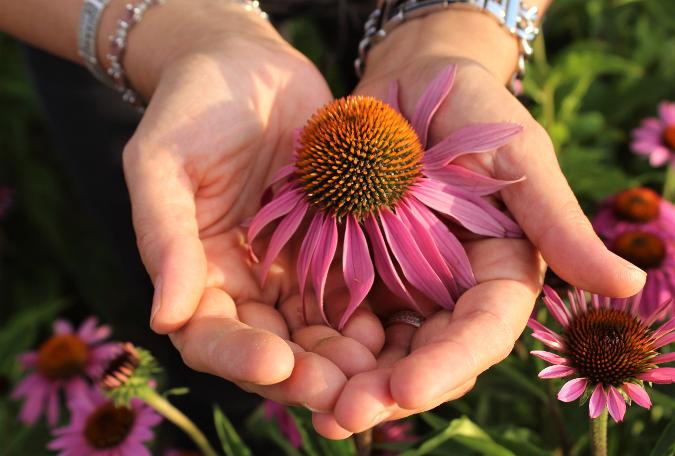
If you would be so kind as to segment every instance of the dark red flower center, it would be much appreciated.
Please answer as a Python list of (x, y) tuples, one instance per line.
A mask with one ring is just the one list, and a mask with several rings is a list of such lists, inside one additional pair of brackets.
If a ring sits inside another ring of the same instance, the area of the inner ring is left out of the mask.
[(618, 386), (650, 368), (649, 359), (654, 356), (653, 344), (651, 340), (651, 330), (635, 316), (625, 311), (604, 308), (590, 310), (574, 317), (564, 334), (564, 338), (568, 357), (571, 361), (571, 366), (577, 369), (580, 377), (588, 378), (591, 384), (598, 384)]
[(86, 343), (76, 335), (72, 334), (60, 334), (52, 337), (42, 344), (38, 351), (37, 369), (45, 377), (53, 380), (66, 379), (78, 374), (82, 373), (87, 362), (89, 353), (89, 349)]
[(663, 262), (666, 256), (666, 248), (662, 239), (658, 236), (651, 233), (640, 231), (631, 231), (620, 234), (614, 241), (613, 251), (620, 256), (641, 268), (644, 270), (659, 267)]
[(665, 129), (663, 133), (663, 140), (667, 146), (674, 150), (675, 150), (675, 124), (671, 125), (668, 125)]
[(360, 218), (380, 208), (394, 206), (404, 195), (420, 174), (422, 147), (414, 130), (401, 114), (382, 101), (369, 97), (356, 96), (338, 99), (322, 108), (310, 118), (301, 135), (297, 164), (299, 178), (309, 202), (340, 218), (350, 213)]
[(634, 188), (623, 191), (615, 197), (614, 206), (614, 211), (617, 216), (622, 219), (634, 222), (645, 223), (658, 217), (660, 210), (661, 197), (655, 192), (647, 188)]
[(113, 402), (108, 402), (95, 409), (85, 422), (84, 435), (88, 443), (93, 447), (97, 449), (103, 449), (115, 447), (126, 439), (132, 428), (136, 417), (134, 411), (126, 407), (116, 407)]

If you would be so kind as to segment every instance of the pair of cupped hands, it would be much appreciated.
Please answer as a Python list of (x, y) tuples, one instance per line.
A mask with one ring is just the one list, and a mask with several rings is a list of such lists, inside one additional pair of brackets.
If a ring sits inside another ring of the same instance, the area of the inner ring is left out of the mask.
[[(263, 287), (247, 249), (244, 223), (259, 209), (262, 195), (274, 172), (292, 160), (292, 134), (319, 108), (334, 98), (318, 69), (280, 37), (270, 24), (239, 6), (222, 2), (169, 2), (151, 23), (164, 29), (162, 52), (130, 53), (128, 69), (132, 81), (152, 100), (124, 155), (124, 168), (130, 194), (139, 250), (155, 287), (151, 316), (152, 329), (169, 336), (189, 367), (232, 381), (245, 390), (282, 403), (306, 407), (313, 412), (313, 425), (323, 437), (339, 439), (386, 421), (425, 411), (468, 393), (479, 374), (508, 355), (532, 311), (542, 283), (546, 262), (564, 279), (581, 288), (608, 295), (627, 296), (637, 293), (644, 283), (644, 273), (608, 251), (594, 233), (559, 168), (550, 139), (522, 105), (503, 87), (515, 60), (515, 41), (489, 17), (469, 11), (450, 11), (407, 22), (371, 51), (363, 79), (353, 93), (385, 98), (392, 80), (399, 81), (401, 110), (409, 115), (427, 84), (448, 64), (458, 64), (454, 87), (434, 118), (430, 131), (431, 145), (459, 128), (472, 123), (517, 122), (524, 131), (509, 144), (487, 155), (463, 157), (463, 165), (501, 179), (527, 178), (503, 190), (499, 197), (526, 234), (527, 239), (475, 239), (464, 242), (478, 284), (460, 297), (453, 312), (441, 310), (429, 316), (419, 329), (400, 323), (384, 328), (388, 298), (372, 296), (340, 332), (324, 325), (317, 310), (303, 320), (293, 258), (298, 246), (282, 253)], [(338, 270), (325, 288), (329, 318), (334, 318), (345, 292)]]

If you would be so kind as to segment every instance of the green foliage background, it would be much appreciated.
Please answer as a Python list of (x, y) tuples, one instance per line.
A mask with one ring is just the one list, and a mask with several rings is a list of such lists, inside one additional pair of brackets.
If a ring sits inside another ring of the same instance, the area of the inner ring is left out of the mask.
[[(557, 0), (551, 9), (526, 79), (524, 100), (535, 117), (546, 127), (555, 143), (561, 166), (586, 211), (590, 214), (603, 198), (621, 189), (640, 184), (660, 190), (664, 180), (664, 169), (652, 169), (645, 160), (629, 153), (629, 133), (644, 117), (654, 115), (659, 100), (675, 100), (675, 0)], [(17, 406), (8, 399), (9, 385), (20, 376), (13, 357), (37, 343), (55, 315), (97, 299), (98, 284), (105, 282), (106, 247), (80, 211), (50, 150), (50, 144), (35, 95), (24, 70), (15, 43), (0, 36), (0, 182), (15, 189), (15, 206), (0, 226), (0, 454), (42, 454), (47, 437), (44, 427), (22, 428), (15, 420)], [(586, 409), (572, 404), (561, 404), (553, 398), (561, 382), (537, 380), (536, 373), (544, 364), (528, 355), (529, 350), (539, 346), (528, 337), (522, 337), (509, 358), (482, 376), (471, 394), (415, 419), (419, 441), (399, 447), (407, 455), (507, 455), (532, 456), (589, 454)], [(650, 411), (631, 406), (625, 423), (610, 426), (610, 454), (616, 456), (645, 455), (658, 456), (675, 455), (675, 400), (673, 387), (659, 387), (651, 394), (655, 405)], [(329, 46), (310, 17), (290, 20), (283, 29), (289, 38), (321, 67), (337, 94), (343, 94), (347, 83), (326, 53)], [(305, 454), (355, 454), (351, 444), (330, 444), (305, 431)], [(264, 438), (279, 441), (279, 432), (256, 413), (242, 432), (245, 439)], [(84, 255), (100, 255), (101, 270), (88, 271), (78, 267), (78, 258)], [(298, 411), (297, 420), (308, 430), (307, 417)], [(285, 454), (297, 454), (282, 446)], [(220, 435), (231, 435), (229, 428)]]

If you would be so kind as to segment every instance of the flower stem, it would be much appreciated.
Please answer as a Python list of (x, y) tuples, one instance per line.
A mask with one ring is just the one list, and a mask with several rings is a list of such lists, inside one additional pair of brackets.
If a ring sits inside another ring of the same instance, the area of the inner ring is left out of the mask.
[(592, 456), (607, 456), (607, 427), (608, 415), (606, 408), (599, 417), (591, 420), (591, 437), (593, 448)]
[(201, 431), (190, 419), (174, 406), (165, 398), (157, 393), (154, 389), (148, 388), (144, 388), (138, 393), (138, 397), (168, 420), (183, 430), (193, 441), (205, 456), (218, 456), (218, 453), (212, 448), (204, 434)]
[(670, 164), (667, 169), (666, 174), (663, 190), (663, 198), (671, 202), (675, 202), (675, 164)]
[(357, 433), (354, 437), (357, 449), (357, 456), (370, 456), (371, 454), (373, 434), (373, 429), (371, 428), (367, 430), (360, 433)]

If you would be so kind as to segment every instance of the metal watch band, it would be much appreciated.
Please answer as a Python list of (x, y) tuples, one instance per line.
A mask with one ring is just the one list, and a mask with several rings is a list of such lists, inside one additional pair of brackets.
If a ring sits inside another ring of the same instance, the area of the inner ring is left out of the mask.
[(103, 12), (111, 0), (84, 0), (83, 6), (80, 18), (80, 22), (78, 34), (78, 53), (82, 58), (87, 69), (100, 81), (110, 87), (114, 87), (114, 83), (100, 65), (97, 56), (97, 37), (100, 20)]
[(385, 38), (392, 30), (405, 21), (443, 10), (451, 6), (464, 6), (472, 8), (477, 8), (493, 16), (519, 40), (520, 54), (518, 65), (518, 75), (524, 73), (525, 58), (532, 54), (532, 42), (536, 37), (539, 31), (536, 25), (538, 11), (537, 7), (525, 8), (521, 0), (401, 0), (397, 1), (387, 0), (380, 0), (378, 7), (370, 15), (364, 26), (364, 36), (359, 45), (359, 55), (355, 62), (356, 73), (361, 76), (364, 68), (366, 56), (370, 48)]

